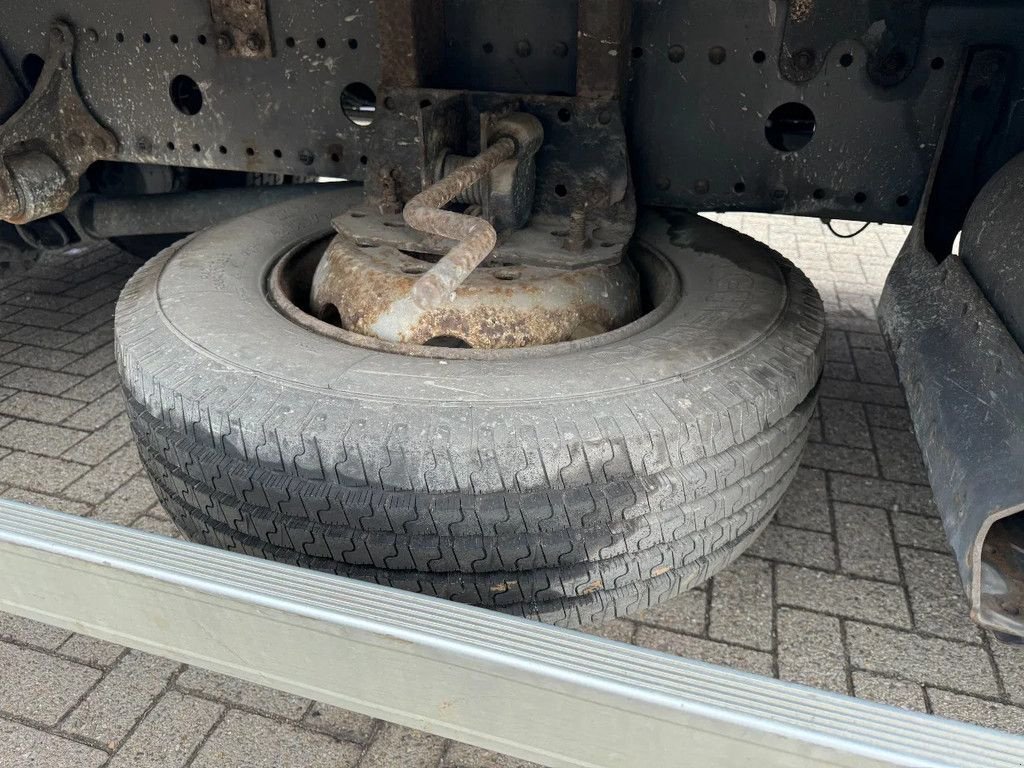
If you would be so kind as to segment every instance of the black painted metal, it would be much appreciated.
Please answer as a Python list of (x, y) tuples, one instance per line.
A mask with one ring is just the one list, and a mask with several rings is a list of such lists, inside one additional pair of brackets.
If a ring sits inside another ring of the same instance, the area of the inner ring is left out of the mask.
[[(711, 3), (700, 0), (634, 0), (632, 18), (632, 53), (624, 106), (637, 199), (642, 203), (701, 209), (761, 210), (909, 223), (921, 197), (966, 48), (1001, 46), (1013, 59), (1024, 42), (1024, 3), (956, 0), (930, 3), (922, 25), (915, 15), (893, 39), (916, 41), (915, 65), (894, 83), (879, 83), (872, 56), (879, 50), (861, 24), (847, 25), (840, 10), (849, 0), (804, 1), (828, 50), (815, 50), (814, 77), (795, 83), (780, 73), (779, 51), (797, 52), (784, 40), (788, 3), (750, 0)], [(120, 138), (121, 160), (272, 173), (363, 178), (373, 160), (375, 127), (352, 124), (340, 107), (345, 86), (362, 82), (379, 95), (381, 72), (376, 6), (354, 0), (293, 0), (268, 3), (274, 56), (264, 61), (219, 57), (207, 0), (181, 0), (141, 4), (131, 0), (40, 0), (6, 7), (0, 47), (15, 70), (28, 54), (42, 55), (46, 29), (53, 18), (65, 18), (85, 33), (75, 71), (85, 103)], [(503, 3), (445, 0), (442, 7), (445, 51), (426, 86), (553, 94), (572, 91), (577, 60), (577, 3), (564, 0)], [(1002, 135), (971, 160), (995, 169), (1024, 143), (1024, 110), (1009, 109), (1022, 96), (1023, 73), (1011, 66), (1004, 95), (976, 108), (994, 119)], [(770, 145), (764, 133), (767, 115), (788, 101), (806, 104), (816, 118), (813, 139), (800, 150), (782, 153)], [(203, 108), (193, 116), (182, 113), (170, 100), (169, 84), (176, 75), (188, 75), (202, 91)], [(921, 3), (869, 3), (890, 16), (904, 4), (913, 17)]]
[(1008, 635), (1024, 637), (1024, 533), (1018, 524), (1024, 511), (1024, 474), (1019, 469), (1024, 450), (1024, 355), (957, 255), (938, 263), (926, 249), (919, 229), (915, 229), (890, 272), (879, 308), (882, 327), (895, 357), (938, 508), (967, 592), (972, 618), (983, 626)]

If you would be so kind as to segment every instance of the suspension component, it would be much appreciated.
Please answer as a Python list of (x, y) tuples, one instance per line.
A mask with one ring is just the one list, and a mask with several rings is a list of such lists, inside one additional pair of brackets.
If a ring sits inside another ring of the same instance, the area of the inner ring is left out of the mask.
[(81, 174), (95, 161), (116, 157), (118, 138), (96, 121), (82, 100), (73, 78), (74, 31), (70, 25), (58, 21), (49, 30), (49, 51), (37, 84), (25, 102), (0, 128), (0, 219), (17, 224), (22, 224), (63, 210), (77, 190)]

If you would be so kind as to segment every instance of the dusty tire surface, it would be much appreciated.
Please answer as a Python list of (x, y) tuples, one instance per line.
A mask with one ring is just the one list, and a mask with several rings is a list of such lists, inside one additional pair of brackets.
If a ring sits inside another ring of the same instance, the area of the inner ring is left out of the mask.
[(679, 291), (654, 324), (627, 326), (591, 347), (570, 343), (535, 348), (529, 356), (452, 359), (404, 356), (345, 344), (292, 323), (267, 297), (267, 275), (282, 256), (326, 236), (331, 218), (359, 199), (356, 189), (262, 209), (179, 242), (142, 267), (124, 289), (116, 310), (116, 350), (133, 430), (156, 491), (183, 533), (202, 543), (568, 625), (587, 623), (644, 609), (705, 580), (741, 553), (771, 517), (796, 469), (814, 407), (822, 360), (824, 317), (819, 296), (800, 271), (756, 241), (692, 214), (645, 212), (637, 225), (636, 247), (657, 255), (678, 280)]

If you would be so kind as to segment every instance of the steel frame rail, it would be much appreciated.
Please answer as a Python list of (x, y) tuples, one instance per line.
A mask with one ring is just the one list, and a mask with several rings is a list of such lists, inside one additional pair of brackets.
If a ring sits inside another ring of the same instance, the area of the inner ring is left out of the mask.
[(816, 768), (823, 766), (1014, 767), (1024, 766), (1024, 738), (881, 705), (669, 655), (455, 603), (283, 565), (17, 503), (0, 501), (0, 609), (41, 621), (550, 766), (669, 766)]

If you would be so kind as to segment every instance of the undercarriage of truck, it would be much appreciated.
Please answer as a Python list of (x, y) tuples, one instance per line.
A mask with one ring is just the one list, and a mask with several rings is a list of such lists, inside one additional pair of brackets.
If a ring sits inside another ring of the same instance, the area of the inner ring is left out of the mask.
[(699, 213), (749, 211), (913, 225), (878, 307), (974, 620), (1008, 640), (1024, 637), (1024, 28), (1024, 3), (944, 0), (741, 0), (715, 3), (662, 0), (180, 0), (164, 3), (41, 0), (7, 7), (0, 40), (0, 281), (46, 249), (108, 239), (149, 258), (121, 293), (116, 319), (116, 351), (132, 429), (153, 487), (180, 530), (195, 542), (569, 626), (629, 615), (702, 583), (743, 553), (773, 517), (796, 471), (814, 416), (827, 336), (823, 303), (812, 283), (780, 254)]

